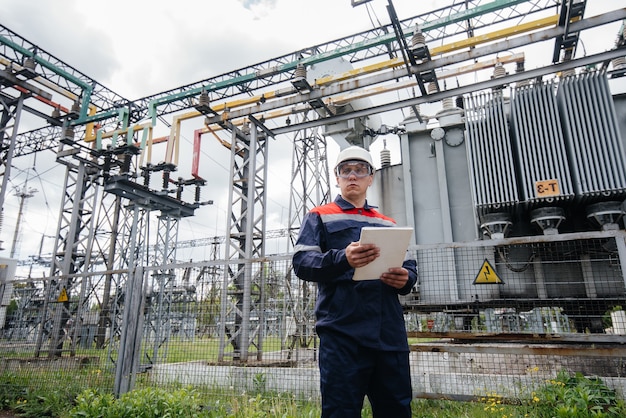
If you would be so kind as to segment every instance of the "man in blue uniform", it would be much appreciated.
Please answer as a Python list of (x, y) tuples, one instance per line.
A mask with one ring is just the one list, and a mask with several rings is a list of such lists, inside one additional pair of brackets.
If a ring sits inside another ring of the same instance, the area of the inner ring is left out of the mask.
[(380, 250), (375, 244), (359, 244), (361, 228), (367, 226), (394, 226), (396, 221), (378, 212), (366, 201), (366, 193), (373, 180), (374, 170), (371, 154), (363, 148), (352, 146), (340, 151), (334, 171), (341, 193), (332, 203), (314, 208), (305, 216), (295, 248), (293, 264), (296, 275), (303, 280), (315, 282), (319, 285), (316, 309), (316, 330), (320, 340), (319, 362), (323, 418), (341, 418), (360, 417), (365, 395), (369, 400), (375, 418), (389, 417), (396, 418), (410, 417), (412, 393), (409, 362), (409, 350), (402, 308), (397, 295), (408, 294), (417, 281), (415, 260), (406, 260), (402, 266), (392, 268), (377, 280), (353, 281), (354, 269), (366, 265), (379, 256)]

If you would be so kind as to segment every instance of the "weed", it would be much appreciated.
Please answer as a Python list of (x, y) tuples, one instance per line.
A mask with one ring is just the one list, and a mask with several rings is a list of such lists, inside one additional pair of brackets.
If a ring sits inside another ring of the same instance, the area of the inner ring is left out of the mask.
[(202, 409), (199, 395), (192, 389), (180, 389), (172, 392), (164, 389), (152, 388), (147, 388), (126, 393), (117, 400), (110, 394), (96, 392), (89, 390), (82, 393), (77, 397), (76, 405), (69, 413), (69, 418), (131, 418), (136, 417), (151, 418), (172, 417), (170, 418), (185, 417), (194, 418), (211, 417), (208, 411)]
[(624, 403), (617, 399), (615, 391), (607, 387), (599, 377), (586, 377), (580, 373), (571, 374), (563, 369), (558, 374), (555, 379), (550, 380), (533, 395), (533, 400), (539, 417), (553, 417), (583, 418), (592, 417), (596, 418), (623, 417), (626, 411)]
[(266, 391), (266, 387), (267, 383), (265, 374), (263, 373), (256, 373), (253, 378), (253, 382), (254, 392), (257, 393), (261, 393)]

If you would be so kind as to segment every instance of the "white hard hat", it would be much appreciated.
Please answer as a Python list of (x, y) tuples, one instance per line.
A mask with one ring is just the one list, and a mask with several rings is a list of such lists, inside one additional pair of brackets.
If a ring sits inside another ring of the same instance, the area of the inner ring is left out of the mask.
[(338, 156), (335, 166), (335, 168), (341, 163), (345, 161), (354, 160), (360, 160), (368, 163), (372, 168), (374, 167), (373, 160), (371, 155), (368, 151), (361, 147), (357, 146), (349, 146), (341, 151)]

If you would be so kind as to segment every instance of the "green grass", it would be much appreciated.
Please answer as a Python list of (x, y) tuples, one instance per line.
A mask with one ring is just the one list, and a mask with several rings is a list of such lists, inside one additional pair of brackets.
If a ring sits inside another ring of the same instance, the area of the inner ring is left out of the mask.
[[(205, 361), (217, 361), (219, 352), (219, 339), (215, 338), (197, 338), (193, 341), (182, 341), (175, 338), (171, 338), (168, 344), (166, 362), (172, 363), (204, 360)], [(281, 342), (279, 338), (265, 338), (263, 344), (263, 348), (264, 352), (268, 352), (280, 350), (281, 346)], [(225, 350), (232, 350), (232, 347), (226, 347)], [(148, 354), (153, 354), (150, 350)]]
[[(166, 362), (171, 363), (202, 360), (211, 361), (217, 361), (219, 350), (219, 339), (215, 338), (197, 338), (193, 341), (183, 341), (172, 337), (169, 342), (167, 350), (167, 355)], [(281, 350), (281, 342), (280, 338), (272, 337), (268, 337), (263, 340), (263, 348), (264, 352), (269, 352)], [(409, 338), (409, 344), (432, 341), (437, 339)], [(230, 347), (226, 347), (226, 350), (233, 349)]]
[[(94, 417), (153, 416), (137, 412), (144, 408), (159, 405), (149, 411), (169, 411), (170, 416), (221, 417), (231, 418), (278, 417), (284, 418), (317, 417), (321, 411), (319, 401), (315, 399), (301, 399), (290, 393), (265, 391), (263, 384), (256, 385), (250, 392), (242, 392), (235, 388), (216, 388), (201, 386), (189, 387), (173, 384), (157, 388), (141, 375), (138, 379), (137, 389), (124, 396), (119, 402), (112, 397), (113, 373), (100, 370), (96, 364), (89, 364), (77, 370), (22, 370), (18, 372), (0, 372), (0, 409), (9, 409), (25, 417)], [(413, 401), (413, 418), (520, 418), (524, 417), (545, 418), (616, 418), (626, 416), (626, 407), (600, 379), (585, 377), (579, 374), (571, 375), (562, 371), (555, 379), (548, 381), (533, 394), (533, 399), (519, 400), (513, 405), (497, 394), (487, 394), (477, 402), (465, 402), (442, 400), (425, 400), (417, 399)], [(367, 401), (362, 416), (366, 418), (373, 417)], [(99, 408), (111, 415), (99, 414)], [(132, 411), (125, 415), (118, 411)], [(180, 411), (195, 412), (188, 415)]]
[[(166, 363), (172, 363), (198, 361), (205, 361), (212, 362), (217, 361), (219, 352), (219, 338), (196, 338), (192, 341), (188, 340), (181, 340), (175, 337), (170, 339), (166, 348), (167, 350)], [(107, 358), (109, 350), (108, 347), (101, 349), (77, 347), (75, 351), (75, 356), (80, 357), (90, 357), (95, 359), (102, 364)], [(263, 345), (263, 352), (269, 352), (281, 350), (281, 338), (273, 337), (264, 338)], [(25, 358), (32, 357), (32, 354), (19, 351), (2, 351), (2, 358)], [(409, 344), (420, 342), (427, 342), (436, 339), (428, 339), (410, 338)], [(152, 347), (144, 344), (142, 350), (152, 357), (153, 354)], [(47, 352), (43, 352), (40, 357), (47, 357)], [(159, 353), (164, 353), (165, 347), (161, 347)], [(224, 349), (232, 351), (232, 347), (229, 346)], [(69, 345), (66, 343), (65, 350), (69, 349)]]
[[(606, 387), (601, 380), (563, 372), (534, 391), (530, 400), (506, 400), (496, 394), (486, 394), (478, 402), (465, 402), (438, 400), (414, 400), (412, 417), (425, 418), (452, 418), (475, 417), (519, 418), (523, 417), (546, 418), (613, 418), (626, 416), (626, 409), (622, 400), (617, 399), (615, 392)], [(53, 363), (21, 362), (15, 371), (9, 371), (5, 368), (0, 374), (0, 409), (10, 409), (19, 413), (23, 417), (66, 417), (81, 396), (111, 395), (113, 388), (114, 369), (107, 360), (108, 350), (82, 349), (77, 352), (77, 356), (93, 357), (90, 362), (67, 362), (73, 367)], [(191, 396), (190, 402), (197, 402), (203, 414), (193, 415), (199, 417), (293, 417), (320, 416), (320, 407), (318, 399), (301, 399), (288, 392), (271, 392), (266, 390), (262, 375), (253, 382), (252, 389), (247, 392), (235, 387), (223, 388), (200, 386), (189, 388), (174, 384), (157, 387), (150, 377), (150, 373), (138, 374), (135, 387), (137, 395), (149, 398), (162, 396), (167, 399), (162, 404), (177, 410), (190, 410), (187, 402), (180, 409), (170, 395), (176, 391)], [(167, 362), (214, 361), (218, 358), (219, 344), (218, 339), (197, 339), (193, 342), (173, 339), (168, 343)], [(280, 340), (276, 338), (265, 339), (264, 350), (269, 351), (280, 349)], [(142, 408), (142, 400), (129, 398), (127, 408)], [(102, 404), (116, 411), (110, 398), (101, 399)], [(367, 418), (373, 416), (367, 402), (362, 416)], [(25, 357), (12, 353), (4, 358)], [(91, 389), (92, 395), (85, 394)]]

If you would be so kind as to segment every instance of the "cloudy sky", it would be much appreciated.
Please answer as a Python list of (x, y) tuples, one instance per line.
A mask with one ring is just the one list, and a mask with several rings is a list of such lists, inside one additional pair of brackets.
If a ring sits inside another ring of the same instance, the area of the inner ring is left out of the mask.
[[(365, 6), (352, 7), (349, 0), (181, 0), (177, 1), (147, 0), (111, 0), (104, 2), (73, 0), (0, 0), (1, 24), (125, 98), (133, 100), (208, 78), (356, 33), (389, 23), (386, 0), (373, 0)], [(27, 199), (16, 256), (21, 259), (37, 254), (41, 236), (55, 236), (59, 211), (63, 168), (50, 162), (54, 159), (53, 152), (16, 159), (5, 206), (0, 235), (4, 249), (0, 255), (7, 257), (11, 248), (20, 203), (14, 192), (34, 187), (33, 197)], [(198, 210), (196, 216), (180, 221), (180, 239), (200, 238), (224, 235), (227, 205), (228, 153), (216, 145), (212, 150), (204, 150), (202, 174), (211, 184), (202, 198), (215, 200), (215, 204)], [(287, 228), (291, 147), (288, 138), (279, 138), (270, 150), (272, 161), (270, 169), (268, 229)], [(393, 0), (399, 19), (413, 17), (452, 3), (452, 0)], [(587, 16), (616, 8), (616, 1), (594, 0), (587, 7)], [(612, 47), (619, 25), (612, 25), (605, 33), (603, 50)], [(205, 248), (193, 255), (195, 260), (209, 258), (210, 248)], [(52, 238), (44, 238), (44, 254), (52, 248)], [(183, 135), (183, 142), (191, 144), (191, 129)], [(286, 243), (274, 249), (278, 252), (287, 250)]]
[[(106, 3), (74, 0), (0, 0), (2, 11), (2, 24), (67, 63), (125, 97), (131, 99), (143, 97), (263, 61), (307, 47), (326, 42), (372, 28), (372, 21), (378, 19), (385, 24), (389, 22), (385, 8), (387, 0), (375, 0), (366, 6), (352, 7), (349, 0), (181, 0), (177, 1), (149, 0), (110, 0)], [(396, 0), (394, 4), (400, 16), (411, 17), (434, 9), (435, 5), (446, 1), (424, 1)]]

